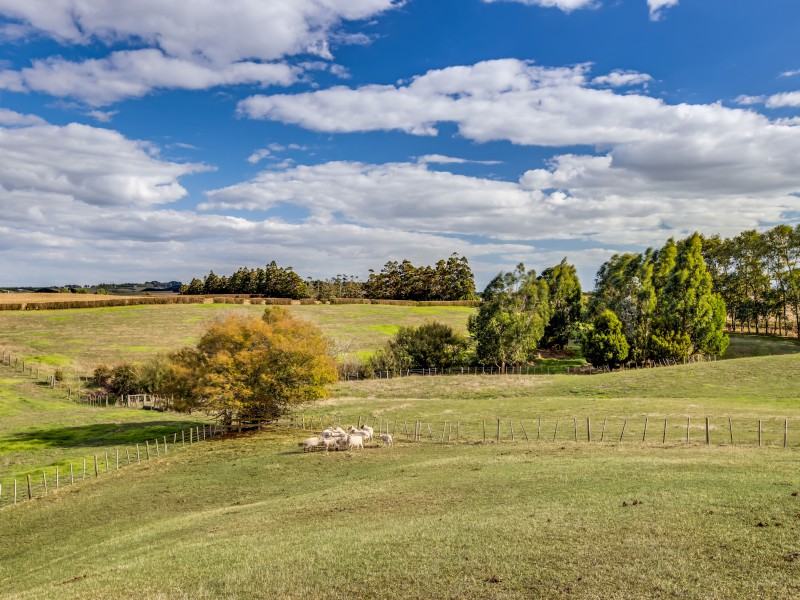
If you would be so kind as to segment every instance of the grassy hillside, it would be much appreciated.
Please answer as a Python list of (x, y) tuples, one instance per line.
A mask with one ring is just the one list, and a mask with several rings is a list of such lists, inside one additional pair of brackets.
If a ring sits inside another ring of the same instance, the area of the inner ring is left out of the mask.
[(394, 450), (375, 448), (352, 452), (299, 454), (296, 442), (302, 432), (277, 431), (206, 443), (180, 453), (0, 513), (0, 596), (19, 598), (341, 598), (343, 593), (366, 598), (788, 598), (800, 595), (797, 554), (800, 507), (797, 451), (690, 446), (659, 448), (630, 444), (591, 445), (567, 443), (397, 444)]
[(82, 458), (113, 451), (117, 447), (163, 436), (197, 424), (202, 419), (201, 415), (189, 415), (120, 408), (97, 408), (66, 400), (62, 391), (37, 384), (34, 380), (6, 367), (0, 367), (0, 483), (8, 484), (15, 477), (21, 478), (39, 468), (60, 466), (63, 474), (71, 461), (77, 461)]
[[(0, 311), (0, 345), (29, 360), (60, 366), (79, 372), (89, 372), (99, 364), (142, 360), (153, 354), (170, 351), (197, 341), (206, 322), (220, 315), (232, 312), (260, 316), (264, 310), (264, 306), (209, 304), (191, 305), (139, 306), (51, 311)], [(463, 307), (412, 307), (373, 305), (312, 305), (289, 307), (300, 317), (318, 325), (347, 352), (356, 353), (374, 350), (392, 336), (401, 325), (419, 325), (429, 319), (447, 323), (465, 333), (467, 318), (474, 309)]]

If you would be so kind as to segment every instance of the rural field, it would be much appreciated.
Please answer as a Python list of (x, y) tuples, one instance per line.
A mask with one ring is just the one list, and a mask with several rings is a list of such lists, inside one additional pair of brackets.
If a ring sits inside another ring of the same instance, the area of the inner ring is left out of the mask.
[[(0, 598), (340, 598), (344, 593), (369, 598), (787, 598), (800, 596), (800, 348), (793, 342), (737, 335), (731, 344), (739, 359), (589, 376), (460, 376), (341, 382), (332, 387), (330, 399), (298, 409), (293, 425), (215, 439), (48, 493), (45, 497), (0, 510)], [(18, 473), (198, 424), (195, 416), (82, 406), (4, 366), (0, 388), (1, 480)], [(6, 347), (29, 355), (57, 356), (75, 368), (105, 359), (104, 344), (132, 336), (142, 355), (190, 342), (198, 336), (202, 321), (230, 308), (201, 305), (96, 310), (105, 327), (92, 325), (91, 309), (38, 314), (0, 314)], [(434, 318), (464, 325), (468, 312), (412, 313), (405, 307), (302, 307), (333, 336), (350, 337), (362, 352), (386, 340), (400, 314), (408, 325)], [(362, 451), (301, 453), (297, 443), (309, 434), (312, 427), (366, 421), (394, 433), (394, 449), (371, 445)], [(26, 341), (25, 328), (53, 333), (50, 349)], [(76, 353), (57, 342), (59, 334), (86, 341)], [(112, 354), (130, 360), (132, 352), (119, 348)], [(235, 307), (260, 313), (262, 307)]]

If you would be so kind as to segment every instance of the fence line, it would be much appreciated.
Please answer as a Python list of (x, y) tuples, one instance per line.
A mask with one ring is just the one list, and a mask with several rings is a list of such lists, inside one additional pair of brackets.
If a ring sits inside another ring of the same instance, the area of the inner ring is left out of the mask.
[[(59, 489), (75, 485), (88, 479), (95, 479), (110, 473), (119, 471), (130, 465), (134, 465), (168, 456), (178, 449), (183, 449), (196, 443), (212, 439), (224, 433), (223, 428), (215, 424), (205, 424), (164, 435), (137, 443), (114, 448), (111, 455), (105, 449), (88, 457), (92, 468), (87, 471), (87, 456), (69, 460), (69, 475), (61, 470), (63, 465), (57, 465), (34, 470), (29, 473), (13, 477), (0, 477), (0, 510), (30, 500), (44, 497)], [(75, 469), (76, 464), (80, 470)]]
[[(645, 415), (640, 417), (572, 417), (572, 427), (563, 427), (565, 417), (533, 418), (522, 419), (516, 418), (423, 420), (401, 417), (385, 418), (381, 416), (371, 418), (376, 435), (389, 432), (397, 441), (446, 443), (507, 442), (533, 442), (607, 444), (635, 443), (652, 446), (725, 446), (800, 449), (800, 425), (789, 426), (799, 421), (781, 417), (758, 418), (738, 417), (707, 417), (700, 419), (686, 417)], [(318, 433), (328, 427), (370, 424), (370, 419), (359, 416), (349, 424), (340, 416), (307, 416), (302, 414), (272, 424), (299, 430)], [(593, 434), (593, 427), (602, 427), (599, 437)], [(487, 430), (487, 422), (496, 424), (493, 430)], [(515, 434), (515, 425), (523, 435)]]
[(558, 374), (573, 375), (590, 375), (614, 372), (677, 366), (703, 362), (717, 362), (717, 355), (691, 357), (681, 362), (671, 359), (663, 359), (638, 363), (631, 363), (620, 366), (618, 370), (613, 370), (608, 367), (597, 368), (587, 365), (574, 367), (566, 366), (550, 366), (522, 365), (501, 367), (491, 366), (480, 366), (441, 368), (396, 369), (375, 371), (370, 377), (360, 372), (343, 374), (342, 378), (346, 381), (368, 379), (388, 379), (400, 377), (419, 376), (479, 375), (554, 375)]

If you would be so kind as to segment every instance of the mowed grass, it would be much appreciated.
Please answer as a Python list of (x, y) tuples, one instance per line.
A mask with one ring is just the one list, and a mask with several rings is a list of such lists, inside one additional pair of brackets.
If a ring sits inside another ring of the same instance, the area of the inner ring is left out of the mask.
[(296, 444), (303, 432), (280, 430), (213, 441), (71, 488), (62, 489), (44, 499), (0, 512), (0, 596), (18, 598), (339, 598), (357, 593), (360, 598), (791, 598), (800, 596), (800, 562), (794, 558), (800, 549), (800, 481), (797, 451), (759, 449), (535, 442), (462, 444), (397, 443), (393, 450), (375, 447), (353, 452), (301, 454)]
[[(0, 311), (0, 346), (27, 360), (65, 367), (73, 373), (90, 373), (97, 365), (141, 361), (152, 355), (168, 352), (197, 342), (206, 323), (222, 315), (233, 313), (257, 317), (263, 314), (264, 306), (213, 304), (193, 305), (148, 305), (48, 311)], [(467, 307), (415, 307), (372, 305), (310, 305), (289, 307), (294, 314), (318, 326), (333, 340), (340, 351), (352, 354), (362, 354), (373, 351), (390, 339), (402, 325), (416, 325), (435, 320), (448, 324), (465, 334), (467, 319), (474, 309)]]
[(0, 482), (7, 484), (16, 477), (21, 479), (25, 476), (47, 466), (51, 472), (58, 465), (64, 474), (69, 464), (99, 453), (101, 457), (107, 452), (113, 453), (116, 448), (132, 445), (176, 432), (206, 421), (202, 415), (189, 415), (177, 413), (165, 413), (123, 408), (98, 408), (66, 400), (63, 390), (53, 390), (6, 367), (0, 367)]

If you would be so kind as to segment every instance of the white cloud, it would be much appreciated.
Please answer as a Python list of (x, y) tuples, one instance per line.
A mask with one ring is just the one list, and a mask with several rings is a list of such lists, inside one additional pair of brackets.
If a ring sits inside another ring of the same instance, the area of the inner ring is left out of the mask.
[(265, 148), (254, 151), (247, 159), (247, 161), (252, 164), (256, 164), (262, 160), (266, 158), (272, 157), (272, 153), (268, 148)]
[(120, 111), (113, 111), (93, 110), (86, 113), (88, 117), (89, 116), (93, 118), (102, 123), (110, 123), (113, 119), (113, 117), (117, 115)]
[(36, 115), (22, 114), (8, 109), (0, 108), (0, 126), (26, 126), (43, 124), (46, 122)]
[(767, 98), (766, 96), (761, 95), (757, 96), (745, 95), (740, 95), (733, 101), (736, 103), (743, 106), (751, 106), (755, 105), (764, 104)]
[(417, 158), (417, 162), (421, 164), (471, 164), (494, 165), (501, 164), (501, 161), (485, 160), (472, 160), (435, 154), (433, 155), (424, 155)]
[(628, 71), (616, 70), (611, 73), (606, 75), (596, 77), (591, 81), (595, 85), (615, 87), (634, 86), (648, 83), (653, 80), (652, 76), (634, 71)]
[(792, 77), (798, 75), (800, 75), (800, 69), (796, 70), (789, 70), (781, 73), (780, 76), (783, 77)]
[(650, 14), (650, 20), (657, 21), (661, 19), (665, 10), (678, 4), (680, 0), (647, 0)]
[[(108, 206), (142, 207), (168, 203), (184, 197), (187, 193), (178, 180), (180, 176), (206, 169), (201, 165), (171, 163), (159, 159), (154, 149), (146, 143), (129, 140), (114, 131), (77, 124), (58, 126), (37, 122), (31, 126), (15, 128), (0, 128), (0, 185), (7, 204), (12, 197), (26, 194), (39, 195), (47, 199), (36, 202), (31, 199), (21, 205), (30, 208), (38, 205), (43, 210), (57, 202), (64, 206), (79, 204), (95, 207)], [(6, 205), (5, 217), (12, 206)]]
[(598, 0), (482, 0), (486, 3), (492, 3), (502, 1), (515, 2), (531, 6), (538, 6), (550, 8), (558, 8), (565, 12), (570, 12), (574, 10), (586, 8), (592, 8), (598, 6)]
[(800, 91), (795, 91), (793, 92), (787, 92), (773, 95), (767, 98), (765, 105), (769, 108), (800, 107)]
[[(360, 20), (375, 16), (396, 6), (394, 0), (272, 0), (268, 2), (233, 0), (226, 2), (164, 2), (160, 0), (136, 0), (122, 3), (114, 0), (0, 0), (0, 14), (13, 21), (6, 26), (5, 36), (45, 35), (63, 44), (86, 45), (98, 42), (110, 45), (125, 40), (150, 47), (139, 50), (113, 52), (105, 57), (75, 63), (57, 57), (36, 61), (28, 69), (0, 72), (0, 88), (16, 91), (30, 90), (78, 98), (92, 105), (99, 106), (130, 97), (139, 97), (157, 88), (203, 89), (214, 86), (247, 83), (287, 85), (296, 79), (297, 71), (277, 62), (288, 56), (307, 53), (330, 59), (329, 41), (343, 20)], [(329, 69), (342, 77), (347, 73), (333, 64)]]

